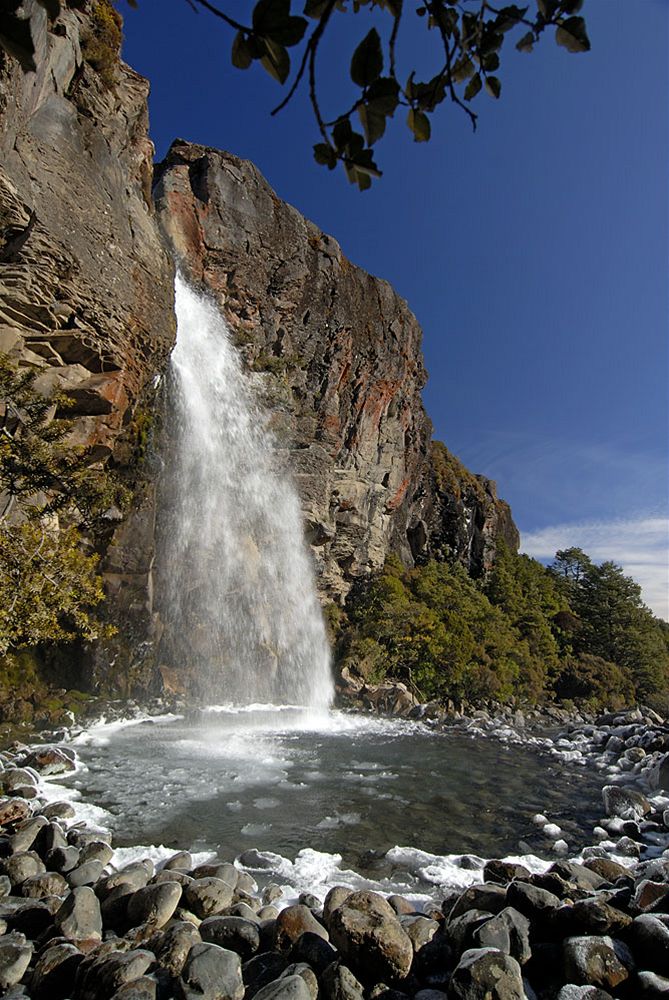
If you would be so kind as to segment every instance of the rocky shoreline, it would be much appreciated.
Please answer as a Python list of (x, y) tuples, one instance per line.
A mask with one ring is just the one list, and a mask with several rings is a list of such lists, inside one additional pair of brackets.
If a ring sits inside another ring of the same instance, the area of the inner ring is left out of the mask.
[[(5, 997), (44, 1000), (302, 1000), (402, 1000), (413, 997), (423, 1000), (605, 1000), (609, 997), (631, 1000), (669, 996), (669, 798), (663, 794), (669, 775), (669, 727), (660, 719), (636, 710), (571, 727), (554, 738), (530, 736), (529, 740), (550, 741), (540, 749), (578, 758), (602, 771), (604, 816), (593, 832), (595, 843), (571, 861), (561, 857), (538, 873), (515, 860), (467, 858), (478, 881), (464, 890), (445, 891), (441, 905), (426, 903), (422, 909), (405, 897), (334, 887), (323, 900), (307, 893), (294, 900), (276, 883), (259, 890), (254, 877), (267, 865), (261, 852), (246, 852), (233, 860), (212, 858), (202, 865), (185, 850), (156, 865), (147, 857), (125, 865), (116, 857), (109, 835), (79, 820), (71, 803), (48, 801), (42, 784), (76, 769), (76, 754), (68, 745), (32, 747), (15, 743), (0, 755), (0, 989)], [(470, 729), (509, 740), (522, 738), (515, 730), (480, 716), (467, 721)], [(537, 816), (560, 853), (558, 828)]]

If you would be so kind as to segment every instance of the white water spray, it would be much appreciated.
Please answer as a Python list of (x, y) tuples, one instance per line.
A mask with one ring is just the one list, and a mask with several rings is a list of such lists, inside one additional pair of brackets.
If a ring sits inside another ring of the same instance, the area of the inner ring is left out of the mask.
[(202, 694), (211, 701), (268, 702), (327, 708), (332, 688), (328, 646), (310, 560), (305, 546), (299, 500), (288, 475), (278, 467), (273, 440), (266, 428), (267, 416), (254, 400), (248, 377), (243, 371), (225, 321), (212, 301), (197, 293), (178, 276), (176, 283), (177, 342), (171, 360), (171, 406), (160, 566), (162, 617), (167, 627), (162, 649), (174, 666), (198, 677)]

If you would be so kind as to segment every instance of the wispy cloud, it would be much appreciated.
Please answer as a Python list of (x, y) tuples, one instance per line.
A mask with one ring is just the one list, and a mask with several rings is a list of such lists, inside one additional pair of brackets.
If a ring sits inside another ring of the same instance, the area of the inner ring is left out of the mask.
[(657, 616), (669, 620), (669, 523), (665, 517), (648, 516), (644, 517), (607, 521), (588, 521), (559, 524), (522, 534), (521, 551), (540, 560), (551, 559), (557, 550), (574, 546), (582, 548), (595, 562), (611, 560), (622, 566), (624, 571), (641, 585), (644, 600)]

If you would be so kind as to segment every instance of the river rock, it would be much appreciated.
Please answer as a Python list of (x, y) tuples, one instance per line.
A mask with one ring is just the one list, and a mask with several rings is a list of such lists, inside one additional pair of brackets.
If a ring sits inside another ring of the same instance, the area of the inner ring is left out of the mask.
[(238, 955), (214, 944), (201, 942), (192, 946), (189, 952), (181, 975), (177, 981), (176, 992), (180, 1000), (242, 1000), (245, 991), (242, 978), (241, 963)]
[(608, 785), (603, 788), (602, 793), (605, 809), (608, 816), (631, 820), (640, 819), (652, 811), (652, 807), (646, 796), (634, 789), (617, 785)]
[(48, 819), (63, 819), (67, 820), (72, 819), (76, 816), (75, 810), (71, 803), (66, 801), (58, 801), (49, 803), (42, 808), (42, 814)]
[(621, 877), (627, 877), (629, 873), (629, 869), (609, 858), (598, 857), (588, 858), (584, 866), (595, 872), (603, 878), (610, 882), (614, 882)]
[(149, 923), (152, 927), (161, 928), (169, 921), (177, 907), (181, 898), (182, 888), (177, 882), (167, 882), (159, 884), (146, 886), (134, 892), (128, 901), (126, 913), (129, 921), (132, 925)]
[(288, 962), (284, 956), (274, 951), (267, 951), (256, 955), (242, 966), (243, 981), (246, 987), (245, 1000), (250, 1000), (264, 985), (277, 979), (287, 966)]
[(491, 883), (486, 883), (471, 886), (462, 892), (453, 906), (449, 908), (448, 912), (444, 911), (449, 919), (454, 919), (469, 910), (479, 910), (491, 913), (497, 913), (505, 907), (507, 899), (505, 887)]
[(412, 966), (411, 974), (416, 976), (420, 983), (432, 987), (440, 988), (447, 985), (453, 968), (456, 963), (455, 952), (459, 955), (461, 949), (456, 949), (442, 933), (438, 933), (416, 953)]
[(22, 787), (30, 786), (35, 787), (37, 782), (32, 772), (23, 768), (12, 768), (6, 770), (0, 774), (0, 789), (7, 794), (12, 794), (17, 790)]
[(39, 815), (32, 818), (17, 823), (14, 828), (14, 832), (11, 837), (11, 848), (13, 853), (18, 853), (27, 851), (31, 849), (42, 827), (46, 826), (48, 821), (44, 815)]
[(192, 945), (201, 943), (201, 937), (198, 929), (191, 924), (179, 920), (147, 942), (149, 949), (153, 951), (160, 966), (176, 978), (181, 974)]
[(133, 863), (101, 880), (96, 886), (96, 893), (102, 901), (115, 889), (122, 885), (128, 886), (132, 891), (136, 891), (146, 886), (150, 875), (145, 866), (138, 863)]
[(17, 908), (8, 919), (8, 925), (12, 931), (17, 931), (24, 934), (33, 941), (53, 925), (53, 912), (48, 900), (35, 900)]
[(561, 905), (560, 899), (554, 894), (546, 890), (528, 883), (514, 880), (508, 887), (507, 894), (507, 903), (530, 919), (532, 923), (536, 921), (544, 926)]
[(613, 1000), (611, 994), (597, 987), (569, 984), (561, 988), (555, 1000)]
[(256, 1000), (312, 1000), (312, 993), (304, 978), (299, 975), (291, 974), (282, 977), (265, 985), (255, 994)]
[(530, 920), (513, 907), (505, 907), (498, 914), (487, 920), (473, 932), (474, 947), (479, 949), (486, 948), (492, 948), (512, 956), (520, 965), (524, 965), (531, 957), (530, 938)]
[(20, 982), (28, 968), (33, 952), (32, 944), (28, 942), (23, 934), (15, 932), (0, 937), (0, 989), (6, 989)]
[(350, 888), (341, 886), (334, 886), (328, 892), (325, 898), (323, 906), (323, 921), (326, 927), (329, 928), (329, 923), (332, 912), (340, 906), (353, 892)]
[(45, 872), (28, 877), (21, 884), (20, 891), (22, 896), (35, 899), (39, 899), (49, 896), (64, 896), (68, 890), (68, 884), (64, 877), (60, 874), (55, 872)]
[(363, 1000), (364, 988), (351, 971), (338, 961), (333, 963), (325, 970), (321, 978), (321, 986), (325, 1000)]
[(183, 893), (185, 905), (199, 918), (203, 919), (220, 912), (231, 904), (233, 896), (233, 890), (229, 883), (215, 877), (202, 877), (195, 880), (185, 888)]
[[(619, 944), (615, 944), (610, 937), (603, 936), (569, 937), (563, 943), (564, 962), (566, 978), (571, 982), (578, 985), (593, 985), (608, 989), (615, 988), (629, 977), (632, 964), (631, 956), (627, 957)], [(626, 959), (624, 964), (620, 957), (621, 953)]]
[(278, 979), (283, 979), (293, 975), (298, 975), (303, 979), (308, 988), (312, 1000), (317, 1000), (319, 992), (319, 986), (318, 979), (313, 969), (306, 963), (293, 963), (286, 968)]
[(405, 917), (400, 917), (400, 923), (412, 942), (414, 953), (418, 953), (423, 947), (431, 941), (435, 934), (440, 928), (440, 924), (436, 921), (423, 916), (407, 916)]
[(162, 870), (179, 870), (189, 873), (193, 867), (193, 861), (191, 853), (187, 851), (179, 851), (163, 863)]
[(294, 944), (303, 934), (308, 933), (314, 934), (328, 941), (328, 932), (312, 913), (310, 909), (302, 904), (296, 904), (282, 910), (276, 920), (274, 928), (274, 946), (278, 951), (285, 952), (290, 951)]
[(251, 958), (258, 950), (260, 946), (260, 930), (256, 922), (233, 916), (215, 916), (204, 919), (199, 929), (202, 940), (227, 948), (239, 954), (243, 962)]
[(104, 866), (101, 861), (95, 860), (90, 860), (80, 864), (71, 870), (66, 875), (67, 883), (73, 888), (85, 885), (95, 885), (104, 872)]
[(483, 871), (484, 881), (505, 885), (514, 879), (519, 879), (524, 880), (530, 877), (530, 871), (522, 865), (501, 860), (491, 860), (485, 863)]
[(156, 1000), (158, 985), (155, 979), (148, 976), (144, 976), (123, 985), (113, 995), (109, 1000)]
[(76, 769), (75, 761), (65, 749), (56, 747), (44, 747), (32, 750), (24, 757), (22, 762), (24, 767), (31, 767), (40, 772), (42, 776), (67, 773)]
[(11, 797), (0, 797), (0, 826), (5, 826), (12, 823), (29, 818), (32, 812), (31, 806), (29, 801), (20, 797), (13, 796)]
[(458, 964), (453, 973), (448, 992), (449, 1000), (526, 1000), (520, 966), (514, 958), (500, 951), (490, 948), (468, 950), (462, 955)]
[(337, 954), (332, 945), (318, 934), (306, 932), (297, 939), (290, 952), (290, 960), (296, 963), (307, 963), (319, 975), (337, 958)]
[(630, 931), (629, 938), (634, 954), (638, 958), (640, 966), (664, 976), (669, 976), (669, 928), (666, 923), (657, 916), (649, 914), (643, 914), (634, 918)]
[(77, 992), (78, 1000), (106, 1000), (114, 995), (121, 987), (142, 977), (154, 961), (154, 956), (149, 950), (134, 949), (124, 952), (115, 952), (111, 954), (92, 955), (81, 963), (77, 980)]
[(655, 973), (647, 971), (643, 971), (637, 974), (638, 1000), (666, 1000), (669, 996), (669, 979), (660, 976)]
[(351, 894), (331, 915), (330, 930), (332, 941), (345, 963), (358, 975), (366, 980), (385, 981), (405, 978), (409, 972), (413, 958), (413, 946), (392, 908), (384, 898), (372, 892), (362, 891)]
[(80, 861), (84, 863), (95, 860), (100, 862), (105, 867), (112, 859), (114, 852), (109, 844), (100, 840), (92, 840), (80, 847)]
[(666, 906), (660, 905), (667, 901), (669, 894), (669, 885), (665, 882), (656, 882), (649, 879), (642, 879), (636, 884), (631, 902), (632, 910), (638, 912), (646, 912), (652, 910), (660, 909), (666, 912)]
[(601, 898), (595, 897), (576, 901), (573, 905), (561, 907), (555, 915), (555, 925), (563, 936), (568, 937), (586, 934), (605, 935), (617, 935), (627, 929), (632, 924), (632, 918), (622, 910), (611, 905)]
[(66, 898), (55, 916), (54, 922), (59, 932), (63, 937), (82, 945), (101, 940), (102, 931), (102, 921), (99, 901), (91, 888), (86, 886), (73, 889)]
[(58, 998), (68, 996), (74, 983), (77, 969), (83, 958), (82, 954), (74, 944), (68, 943), (52, 944), (41, 953), (30, 978), (30, 992), (34, 1000), (54, 1000)]
[(18, 853), (0, 862), (0, 870), (10, 878), (13, 886), (19, 886), (28, 878), (32, 876), (42, 874), (46, 872), (46, 867), (37, 853), (31, 851)]
[(62, 874), (69, 872), (76, 868), (80, 861), (80, 851), (75, 847), (69, 846), (52, 849), (46, 853), (45, 862), (49, 870), (58, 872)]

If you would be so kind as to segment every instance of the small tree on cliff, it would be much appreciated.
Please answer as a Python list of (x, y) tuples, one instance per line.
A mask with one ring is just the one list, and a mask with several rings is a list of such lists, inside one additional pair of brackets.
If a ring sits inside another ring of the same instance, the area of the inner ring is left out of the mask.
[(71, 424), (56, 414), (67, 408), (66, 398), (43, 395), (34, 389), (35, 372), (17, 372), (6, 356), (0, 354), (0, 654), (11, 648), (48, 641), (98, 637), (103, 629), (95, 619), (91, 609), (103, 599), (102, 582), (97, 572), (98, 556), (83, 551), (83, 532), (96, 526), (111, 503), (122, 500), (121, 492), (104, 470), (92, 466), (90, 450), (70, 447), (65, 440)]
[[(417, 143), (431, 139), (433, 114), (445, 100), (458, 107), (476, 128), (475, 102), (482, 92), (497, 101), (503, 89), (499, 73), (505, 39), (511, 34), (518, 50), (529, 53), (547, 31), (554, 34), (557, 43), (575, 54), (590, 50), (585, 22), (579, 13), (585, 0), (530, 0), (523, 6), (479, 0), (418, 0), (409, 12), (402, 0), (269, 0), (256, 0), (251, 17), (241, 21), (210, 0), (186, 0), (194, 10), (204, 9), (234, 32), (231, 51), (232, 64), (243, 71), (258, 62), (280, 85), (287, 85), (287, 94), (271, 113), (282, 111), (302, 84), (306, 87), (320, 141), (313, 147), (316, 161), (332, 170), (341, 163), (351, 181), (364, 191), (381, 172), (374, 159), (374, 146), (384, 136), (389, 119), (400, 113)], [(341, 15), (373, 15), (380, 9), (387, 17), (356, 34), (358, 40), (348, 66), (348, 79), (340, 85), (343, 107), (329, 114), (322, 109), (318, 91), (318, 54), (324, 38)], [(34, 49), (28, 20), (16, 13), (19, 3), (11, 2), (6, 12), (0, 12), (0, 43), (28, 69), (34, 69)], [(407, 74), (400, 71), (401, 43), (408, 34), (407, 19), (417, 17), (427, 34), (424, 59)], [(60, 12), (62, 0), (37, 0), (54, 20)], [(67, 0), (71, 6), (84, 6), (86, 0)], [(110, 6), (109, 0), (100, 0), (94, 7)], [(298, 55), (293, 65), (289, 49)], [(137, 6), (137, 0), (128, 0), (129, 6)]]

